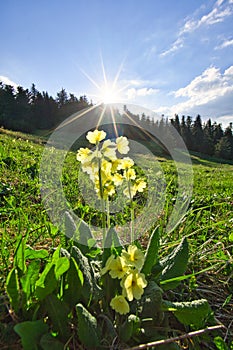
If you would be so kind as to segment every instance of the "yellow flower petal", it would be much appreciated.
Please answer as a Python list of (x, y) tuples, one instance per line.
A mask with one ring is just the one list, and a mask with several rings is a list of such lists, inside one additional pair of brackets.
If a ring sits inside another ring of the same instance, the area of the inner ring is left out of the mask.
[(127, 138), (122, 136), (121, 136), (117, 138), (116, 141), (117, 151), (118, 149), (119, 153), (123, 154), (127, 154), (129, 151), (129, 142)]
[(123, 289), (123, 296), (127, 297), (128, 300), (131, 301), (135, 298), (135, 299), (139, 300), (144, 292), (144, 289), (147, 285), (144, 274), (138, 272), (133, 270), (132, 272), (124, 277), (121, 282), (121, 285)]
[(88, 148), (80, 148), (77, 153), (77, 157), (76, 155), (77, 160), (81, 162), (82, 163), (87, 160), (91, 153), (92, 153), (90, 149)]
[(90, 131), (88, 132), (86, 137), (88, 141), (92, 144), (96, 144), (103, 140), (106, 136), (106, 132), (102, 131), (104, 130), (98, 131), (100, 130), (96, 130), (93, 132)]
[(125, 264), (124, 259), (123, 258), (118, 256), (117, 258), (112, 261), (111, 262), (109, 272), (110, 275), (114, 280), (115, 278), (122, 279), (128, 270), (128, 268)]
[(131, 168), (134, 164), (134, 162), (131, 158), (127, 157), (126, 157), (122, 159), (120, 159), (119, 165), (118, 163), (118, 168), (116, 169), (120, 170), (123, 169), (123, 170)]
[(107, 260), (104, 268), (102, 269), (101, 270), (101, 275), (103, 275), (109, 271), (110, 269), (111, 264), (114, 259), (115, 259), (114, 255), (111, 255)]
[(111, 300), (110, 305), (112, 308), (114, 310), (122, 315), (125, 314), (129, 313), (130, 309), (129, 310), (129, 305), (124, 296), (120, 295), (121, 296), (116, 296)]
[(140, 271), (144, 263), (144, 255), (142, 251), (137, 246), (133, 245), (129, 245), (127, 251), (123, 250), (121, 255), (123, 259), (124, 259), (126, 264), (132, 267), (134, 267), (136, 268)]

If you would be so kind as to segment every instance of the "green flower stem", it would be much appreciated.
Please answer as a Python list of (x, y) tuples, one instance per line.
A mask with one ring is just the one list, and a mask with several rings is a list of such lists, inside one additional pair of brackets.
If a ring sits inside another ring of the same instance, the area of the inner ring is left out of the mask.
[[(103, 235), (103, 246), (105, 241), (106, 235), (106, 224), (105, 207), (104, 194), (102, 182), (101, 167), (101, 158), (98, 158), (98, 169), (99, 183), (100, 189), (101, 207), (102, 217)], [(98, 143), (97, 146), (97, 156), (99, 151), (98, 147)]]
[(131, 191), (130, 186), (130, 180), (126, 181), (128, 182), (128, 189), (130, 200), (130, 205), (131, 221), (131, 242), (134, 242), (134, 212), (133, 203)]
[(109, 198), (107, 198), (106, 203), (107, 218), (107, 226), (109, 230), (111, 224), (110, 223), (110, 215), (109, 202)]

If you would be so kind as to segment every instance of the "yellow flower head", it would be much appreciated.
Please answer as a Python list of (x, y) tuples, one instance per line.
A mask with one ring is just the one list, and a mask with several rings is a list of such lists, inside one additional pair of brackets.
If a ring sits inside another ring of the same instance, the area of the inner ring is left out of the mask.
[(121, 159), (118, 165), (118, 170), (124, 169), (123, 170), (131, 168), (134, 164), (134, 162), (131, 158), (127, 157), (126, 157), (122, 159)]
[(121, 285), (123, 289), (123, 296), (127, 297), (128, 300), (131, 301), (135, 298), (135, 299), (139, 300), (144, 292), (144, 289), (147, 285), (144, 274), (138, 272), (133, 270), (133, 271), (122, 279), (121, 284)]
[(123, 176), (121, 174), (117, 173), (116, 173), (112, 176), (112, 180), (115, 185), (116, 186), (120, 186), (122, 184), (123, 180)]
[(129, 305), (124, 296), (120, 295), (121, 296), (116, 296), (111, 300), (110, 305), (112, 308), (114, 310), (122, 315), (125, 314), (129, 313), (130, 309), (129, 310)]
[(132, 267), (134, 267), (140, 271), (144, 263), (144, 255), (142, 251), (137, 246), (133, 245), (129, 245), (127, 251), (123, 250), (121, 255), (123, 259), (124, 259), (126, 264)]
[(77, 160), (81, 162), (82, 163), (86, 161), (88, 159), (92, 152), (89, 148), (80, 148), (77, 153), (77, 157), (76, 155)]
[(101, 273), (102, 275), (108, 272), (108, 270), (110, 275), (113, 279), (117, 278), (120, 279), (124, 277), (124, 276), (128, 270), (128, 266), (125, 265), (124, 261), (125, 260), (118, 256), (115, 259), (114, 255), (111, 255), (108, 259), (105, 266), (101, 271)]
[(88, 141), (92, 144), (96, 144), (103, 140), (106, 136), (106, 132), (102, 131), (104, 130), (98, 131), (100, 130), (96, 130), (93, 132), (90, 131), (88, 132), (86, 137)]
[(101, 154), (102, 152), (103, 156), (108, 158), (113, 161), (114, 160), (116, 160), (116, 147), (115, 143), (114, 143), (110, 140), (109, 139), (104, 141), (101, 149)]
[(141, 179), (140, 179), (136, 180), (136, 181), (135, 185), (134, 185), (137, 192), (143, 192), (143, 191), (146, 187), (147, 185), (145, 181)]
[(132, 168), (124, 170), (124, 178), (125, 176), (126, 180), (130, 181), (128, 180), (134, 180), (136, 177), (136, 173), (134, 169)]
[(110, 265), (110, 269), (109, 273), (110, 275), (113, 279), (115, 278), (122, 279), (128, 270), (128, 266), (126, 266), (126, 265), (123, 258), (119, 256), (118, 256), (113, 260), (112, 261)]
[(128, 139), (125, 137), (121, 136), (117, 138), (116, 141), (117, 151), (118, 149), (119, 153), (123, 154), (127, 154), (129, 151), (129, 146), (128, 146), (129, 144)]

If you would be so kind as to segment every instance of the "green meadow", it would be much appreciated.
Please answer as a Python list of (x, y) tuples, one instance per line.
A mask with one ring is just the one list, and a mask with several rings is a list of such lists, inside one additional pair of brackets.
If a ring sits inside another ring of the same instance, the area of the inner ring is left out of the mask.
[[(165, 175), (167, 186), (165, 196), (165, 203), (156, 223), (161, 228), (160, 243), (160, 257), (165, 258), (186, 237), (189, 244), (189, 258), (186, 273), (187, 277), (174, 289), (165, 292), (167, 299), (173, 302), (180, 301), (190, 301), (196, 299), (207, 299), (214, 314), (217, 325), (222, 324), (222, 328), (217, 331), (193, 338), (179, 343), (180, 348), (201, 349), (232, 349), (233, 325), (232, 321), (233, 307), (233, 182), (233, 163), (214, 158), (203, 157), (196, 152), (190, 155), (193, 163), (194, 181), (192, 198), (186, 214), (176, 228), (170, 234), (163, 230), (173, 207), (176, 194), (177, 177), (172, 160), (159, 155), (157, 160)], [(58, 246), (68, 249), (69, 242), (64, 233), (52, 224), (42, 203), (39, 180), (40, 162), (45, 142), (43, 138), (30, 135), (0, 130), (0, 243), (1, 247), (0, 258), (1, 273), (0, 288), (0, 306), (1, 314), (0, 337), (0, 349), (22, 349), (20, 338), (13, 329), (18, 322), (29, 320), (22, 311), (18, 312), (11, 308), (6, 286), (9, 273), (15, 264), (16, 248), (20, 240), (25, 239), (25, 247), (30, 247), (35, 251), (47, 251), (42, 259), (42, 266), (50, 258)], [(79, 168), (75, 153), (70, 152), (66, 158), (63, 171), (62, 182), (65, 194), (71, 208), (87, 223), (98, 224), (98, 216), (95, 210), (87, 205), (81, 198), (78, 185), (77, 176)], [(119, 213), (112, 219), (114, 224), (121, 224), (130, 219), (130, 214), (127, 210), (123, 213)], [(148, 230), (138, 241), (142, 249), (146, 249), (151, 234)], [(79, 346), (73, 338), (71, 342), (67, 341), (63, 348), (70, 349), (87, 349), (92, 347)], [(192, 330), (188, 327), (174, 323), (172, 327), (178, 331), (174, 331), (172, 336)], [(138, 213), (143, 206), (144, 196), (138, 198), (137, 207)], [(32, 349), (50, 349), (45, 347), (35, 347)]]

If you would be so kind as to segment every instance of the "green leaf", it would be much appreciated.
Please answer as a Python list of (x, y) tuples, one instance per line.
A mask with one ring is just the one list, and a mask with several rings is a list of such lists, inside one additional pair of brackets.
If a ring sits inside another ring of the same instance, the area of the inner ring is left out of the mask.
[(18, 272), (16, 268), (13, 268), (9, 273), (6, 280), (6, 290), (10, 300), (10, 303), (15, 312), (17, 312), (19, 307), (19, 300), (20, 298), (19, 289), (20, 291), (19, 287)]
[(43, 320), (39, 320), (35, 321), (27, 321), (17, 324), (14, 328), (15, 331), (21, 338), (22, 345), (24, 350), (39, 350), (39, 347), (40, 339), (42, 335), (48, 332), (48, 325), (43, 322)]
[(57, 338), (54, 337), (50, 334), (45, 334), (41, 337), (40, 344), (41, 348), (44, 350), (64, 350), (64, 344), (60, 342)]
[(141, 299), (142, 310), (140, 314), (141, 318), (152, 318), (155, 324), (158, 326), (162, 323), (164, 318), (164, 314), (162, 310), (162, 290), (154, 281), (150, 281), (147, 287), (146, 287)]
[(107, 260), (111, 254), (112, 252), (112, 248), (116, 248), (116, 249), (120, 247), (120, 250), (122, 250), (122, 246), (118, 236), (114, 228), (110, 228), (107, 233), (106, 236), (104, 244), (104, 249), (102, 257), (102, 266), (104, 266)]
[(72, 257), (71, 256), (70, 263), (70, 267), (65, 277), (65, 288), (63, 294), (63, 301), (70, 305), (71, 308), (75, 306), (80, 300), (80, 297), (82, 292), (82, 288), (84, 281), (83, 275), (76, 262), (74, 258)]
[(80, 218), (77, 226), (78, 234), (78, 236), (74, 238), (82, 245), (88, 247), (88, 240), (93, 238), (89, 225), (84, 221), (81, 219)]
[(88, 260), (87, 257), (84, 256), (79, 248), (73, 245), (71, 253), (72, 256), (75, 260), (81, 271), (83, 275), (84, 280), (83, 289), (83, 295), (90, 296), (93, 292), (93, 278), (91, 272), (91, 268)]
[(136, 331), (140, 324), (140, 318), (135, 315), (131, 314), (132, 315), (129, 315), (127, 319), (124, 323), (119, 326), (119, 335), (120, 339), (124, 342), (128, 342), (133, 335), (135, 331)]
[(232, 231), (229, 235), (229, 241), (232, 242), (233, 242), (233, 233)]
[(25, 250), (25, 259), (33, 260), (34, 259), (42, 259), (47, 258), (49, 254), (48, 255), (48, 251), (44, 249), (36, 250), (32, 249), (31, 247), (27, 247)]
[(99, 333), (98, 335), (97, 321), (95, 317), (81, 304), (80, 303), (76, 305), (76, 309), (78, 321), (78, 328), (77, 330), (78, 336), (84, 346), (88, 349), (96, 349), (100, 344)]
[(22, 273), (25, 273), (26, 271), (25, 253), (26, 241), (26, 237), (25, 239), (20, 235), (17, 243), (16, 250), (14, 254), (14, 266), (21, 270)]
[(214, 343), (216, 346), (218, 350), (229, 350), (228, 346), (227, 345), (224, 341), (220, 336), (218, 336), (214, 338)]
[(188, 243), (186, 238), (183, 238), (180, 244), (176, 247), (172, 253), (168, 255), (165, 259), (161, 260), (160, 265), (162, 268), (161, 276), (160, 277), (160, 281), (163, 281), (162, 288), (165, 290), (172, 289), (176, 287), (180, 282), (178, 278), (178, 280), (168, 281), (166, 284), (166, 280), (173, 279), (182, 275), (185, 271), (187, 266), (188, 260), (189, 251), (188, 248)]
[(56, 260), (55, 268), (54, 273), (55, 271), (55, 276), (57, 280), (67, 271), (68, 271), (70, 264), (69, 259), (66, 257), (61, 257)]
[(65, 213), (65, 235), (69, 238), (73, 238), (73, 237), (75, 234), (77, 227), (76, 229), (76, 225), (73, 218), (69, 212), (67, 210)]
[(58, 282), (57, 282), (54, 271), (55, 267), (56, 266), (51, 263), (48, 263), (46, 266), (39, 279), (36, 283), (35, 293), (36, 297), (40, 300), (42, 300), (48, 295), (52, 293), (57, 287)]
[(163, 311), (171, 311), (176, 317), (179, 321), (185, 325), (193, 326), (195, 328), (200, 328), (205, 326), (207, 321), (214, 321), (213, 317), (213, 313), (206, 299), (202, 299), (189, 302), (175, 302), (163, 301)]
[(58, 336), (60, 339), (67, 340), (69, 336), (68, 323), (68, 317), (69, 309), (67, 304), (58, 299), (56, 295), (52, 294), (46, 297), (44, 301), (45, 305), (45, 308), (49, 317), (52, 322), (52, 327), (53, 331), (58, 332)]
[(20, 279), (24, 293), (26, 294), (28, 300), (31, 294), (32, 293), (33, 293), (35, 289), (35, 285), (37, 280), (39, 276), (40, 266), (40, 261), (36, 260), (33, 260), (28, 266), (28, 268), (26, 274), (22, 277)]
[(150, 237), (148, 244), (147, 249), (145, 256), (145, 260), (144, 265), (142, 269), (142, 273), (143, 273), (146, 275), (150, 274), (153, 266), (158, 262), (158, 258), (159, 240), (160, 236), (159, 231), (159, 226), (157, 226)]

